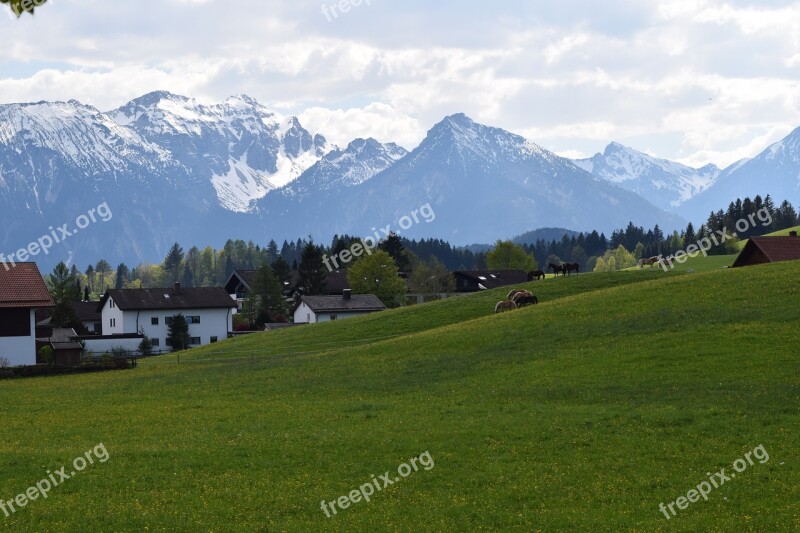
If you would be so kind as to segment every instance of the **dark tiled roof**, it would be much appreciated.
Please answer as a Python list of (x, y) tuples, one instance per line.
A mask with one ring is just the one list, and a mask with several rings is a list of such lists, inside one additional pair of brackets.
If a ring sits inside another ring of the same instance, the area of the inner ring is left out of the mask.
[(754, 245), (761, 249), (764, 254), (773, 262), (800, 259), (800, 237), (783, 236), (777, 237), (753, 237), (752, 240)]
[(77, 335), (73, 328), (54, 328), (51, 337), (49, 337), (49, 343), (57, 350), (64, 350), (81, 349), (81, 344), (74, 340)]
[(19, 263), (6, 269), (4, 265), (0, 262), (0, 308), (27, 308), (50, 307), (54, 305), (44, 281), (35, 263)]
[(766, 257), (769, 262), (776, 262), (794, 260), (800, 259), (800, 237), (794, 236), (777, 236), (769, 237), (751, 237), (734, 263), (734, 267), (750, 264), (748, 258), (752, 257), (754, 252), (759, 251)]
[(174, 288), (166, 289), (114, 289), (108, 290), (99, 303), (97, 309), (101, 310), (110, 296), (120, 310), (169, 310), (192, 309), (233, 308), (237, 306), (226, 290), (220, 287), (212, 287), (210, 288), (181, 288), (178, 293)]
[(519, 270), (481, 270), (477, 271), (456, 271), (453, 275), (469, 278), (489, 289), (515, 284), (524, 283), (528, 281), (526, 272)]
[(225, 289), (233, 293), (233, 292), (240, 281), (244, 285), (247, 290), (250, 290), (254, 281), (257, 270), (235, 270), (225, 285)]
[(341, 296), (304, 296), (300, 299), (314, 312), (325, 312), (372, 311), (381, 311), (387, 309), (385, 305), (374, 295), (352, 295), (350, 300), (346, 300)]
[(78, 318), (82, 322), (98, 322), (102, 320), (102, 316), (98, 309), (98, 302), (71, 302), (72, 306), (76, 313)]

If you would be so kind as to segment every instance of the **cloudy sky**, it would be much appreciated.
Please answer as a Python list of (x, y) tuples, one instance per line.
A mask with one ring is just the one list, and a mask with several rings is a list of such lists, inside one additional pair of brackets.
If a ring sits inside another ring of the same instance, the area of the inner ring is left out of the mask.
[(756, 154), (800, 125), (800, 2), (770, 0), (756, 2), (704, 0), (575, 0), (543, 1), (385, 0), (50, 0), (31, 17), (0, 16), (0, 103), (75, 99), (107, 111), (150, 91), (164, 89), (211, 103), (239, 93), (249, 94), (279, 113), (298, 115), (305, 127), (341, 144), (363, 135), (413, 148), (432, 125), (451, 113), (464, 112), (477, 121), (514, 131), (564, 156), (591, 156), (613, 140), (655, 155), (697, 166), (712, 162), (723, 166)]

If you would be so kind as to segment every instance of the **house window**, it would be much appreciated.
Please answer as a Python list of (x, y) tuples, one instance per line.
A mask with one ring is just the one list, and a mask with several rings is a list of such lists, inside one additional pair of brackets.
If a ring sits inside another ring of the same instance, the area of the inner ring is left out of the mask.
[(156, 338), (153, 338), (149, 340), (151, 340), (151, 344), (153, 348), (157, 348), (160, 347), (160, 339)]
[(110, 298), (109, 303), (109, 307), (113, 309), (114, 308), (116, 307), (115, 303), (112, 298), (111, 300)]
[(214, 336), (213, 335), (210, 339), (210, 343), (214, 343), (218, 342), (218, 337)]
[(337, 320), (337, 315), (335, 314), (331, 314), (330, 316), (330, 320), (332, 321)]
[(173, 321), (172, 317), (165, 317), (165, 325), (170, 326), (171, 326)]
[(189, 345), (200, 345), (201, 343), (201, 338), (199, 337), (191, 337), (189, 343)]
[(157, 317), (151, 317), (151, 325), (157, 326), (158, 324), (159, 326), (159, 318)]
[(116, 320), (115, 318), (111, 318), (110, 321), (110, 327), (114, 328), (115, 326), (116, 328)]
[(102, 324), (100, 323), (94, 323), (93, 326), (93, 331), (96, 333), (101, 333), (102, 328)]
[(29, 309), (0, 309), (0, 337), (31, 337), (31, 321)]
[(311, 323), (311, 317), (310, 313), (307, 313), (307, 322)]
[(186, 319), (187, 324), (200, 324), (200, 316), (187, 316)]

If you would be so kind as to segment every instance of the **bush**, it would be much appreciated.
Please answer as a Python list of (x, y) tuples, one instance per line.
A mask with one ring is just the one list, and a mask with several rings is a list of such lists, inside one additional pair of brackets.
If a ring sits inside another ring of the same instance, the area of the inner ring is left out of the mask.
[(39, 355), (41, 360), (46, 364), (53, 364), (55, 360), (54, 351), (52, 347), (48, 345), (42, 347), (39, 351)]
[(3, 369), (8, 368), (12, 365), (10, 365), (10, 360), (4, 357), (0, 357), (0, 369)]
[(122, 347), (116, 347), (112, 348), (112, 352), (113, 357), (118, 358), (123, 358), (128, 356), (128, 353), (126, 349)]

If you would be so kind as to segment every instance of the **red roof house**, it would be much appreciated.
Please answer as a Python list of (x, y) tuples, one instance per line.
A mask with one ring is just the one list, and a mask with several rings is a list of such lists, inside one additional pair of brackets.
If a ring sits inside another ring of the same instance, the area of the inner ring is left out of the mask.
[(46, 285), (35, 263), (19, 263), (10, 268), (0, 265), (0, 363), (15, 366), (36, 364), (35, 309), (51, 307), (54, 305)]
[(794, 232), (791, 236), (755, 237), (751, 237), (733, 264), (733, 268), (760, 264), (794, 260), (800, 260), (800, 237)]

